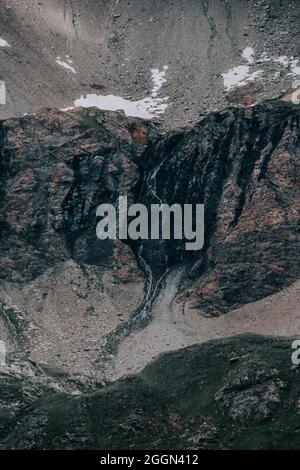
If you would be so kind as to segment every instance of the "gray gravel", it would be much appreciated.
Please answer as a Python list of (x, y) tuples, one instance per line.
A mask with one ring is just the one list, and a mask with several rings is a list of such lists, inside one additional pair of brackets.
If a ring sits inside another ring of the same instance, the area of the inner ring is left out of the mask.
[[(290, 87), (293, 81), (289, 68), (272, 61), (260, 61), (261, 54), (266, 53), (265, 57), (295, 56), (299, 55), (299, 19), (300, 5), (297, 0), (276, 1), (218, 0), (150, 0), (144, 3), (137, 0), (125, 1), (105, 0), (43, 0), (34, 3), (30, 0), (10, 0), (8, 9), (6, 0), (0, 0), (0, 37), (6, 40), (12, 47), (0, 47), (0, 78), (6, 82), (8, 98), (6, 105), (0, 106), (0, 118), (7, 117), (33, 111), (43, 107), (71, 107), (75, 99), (88, 93), (111, 94), (134, 100), (140, 100), (150, 95), (153, 84), (151, 78), (151, 68), (162, 69), (167, 64), (166, 82), (160, 91), (160, 97), (169, 96), (169, 107), (161, 119), (166, 126), (176, 127), (191, 123), (203, 113), (229, 105), (222, 75), (235, 66), (248, 64), (241, 56), (245, 47), (251, 47), (255, 50), (254, 63), (250, 66), (252, 72), (258, 69), (264, 71), (256, 81), (264, 85), (260, 98), (273, 96)], [(72, 60), (71, 66), (75, 69), (76, 74), (56, 63), (57, 57), (62, 61)]]

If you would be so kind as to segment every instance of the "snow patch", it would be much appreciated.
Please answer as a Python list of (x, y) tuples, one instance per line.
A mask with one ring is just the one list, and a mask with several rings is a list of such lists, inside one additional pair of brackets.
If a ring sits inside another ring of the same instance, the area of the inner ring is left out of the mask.
[(266, 52), (263, 52), (260, 57), (260, 61), (263, 62), (268, 62), (272, 61), (272, 58), (269, 57)]
[(6, 89), (5, 82), (1, 80), (0, 81), (0, 105), (5, 105), (6, 103)]
[(273, 59), (274, 61), (279, 63), (282, 65), (290, 68), (290, 72), (289, 75), (296, 76), (300, 75), (300, 67), (299, 64), (298, 66), (299, 60), (294, 58), (293, 56), (289, 58), (286, 56), (281, 56)]
[(244, 49), (242, 56), (249, 64), (252, 64), (254, 61), (254, 49), (250, 47), (248, 47)]
[(75, 75), (76, 73), (76, 71), (73, 66), (69, 65), (73, 63), (73, 61), (69, 59), (67, 59), (67, 62), (63, 61), (59, 56), (56, 58), (56, 62), (61, 66), (68, 70), (72, 71)]
[[(166, 81), (165, 76), (169, 66), (164, 66), (162, 72), (158, 69), (152, 69), (151, 71), (153, 86), (150, 96), (140, 100), (134, 101), (113, 95), (107, 95), (87, 94), (86, 97), (82, 96), (74, 102), (75, 107), (82, 107), (87, 108), (92, 107), (96, 107), (103, 110), (114, 111), (122, 110), (127, 116), (136, 117), (147, 119), (150, 119), (165, 112), (168, 106), (168, 97), (159, 98), (158, 95), (161, 88)], [(62, 110), (66, 111), (74, 108), (73, 107)]]
[(280, 64), (285, 66), (289, 64), (289, 60), (287, 56), (281, 56), (277, 58), (273, 58), (274, 62), (276, 62), (280, 63)]
[(6, 364), (6, 346), (4, 341), (0, 341), (0, 366), (5, 366)]
[(261, 75), (262, 71), (260, 70), (250, 73), (250, 67), (246, 65), (242, 65), (233, 68), (226, 73), (222, 74), (223, 79), (224, 83), (224, 87), (228, 90), (234, 87), (238, 86), (242, 86), (248, 83), (253, 81)]
[(92, 94), (87, 94), (86, 98), (82, 96), (74, 102), (75, 106), (87, 108), (92, 107), (96, 107), (103, 110), (116, 111), (123, 110), (127, 116), (138, 117), (146, 119), (150, 119), (156, 115), (164, 112), (168, 105), (166, 102), (167, 98), (159, 99), (146, 98), (138, 101), (131, 101), (115, 95), (105, 95), (107, 96)]
[(153, 69), (151, 70), (152, 78), (154, 85), (152, 89), (151, 96), (153, 97), (157, 97), (159, 90), (162, 88), (163, 84), (167, 82), (166, 78), (165, 77), (167, 69), (168, 71), (168, 66), (164, 66), (163, 70), (161, 71), (158, 70), (160, 69)]
[(256, 80), (262, 73), (264, 71), (260, 70), (250, 72), (250, 67), (254, 62), (254, 49), (251, 47), (247, 47), (243, 50), (242, 57), (246, 62), (247, 60), (248, 65), (239, 65), (231, 69), (227, 72), (222, 74), (225, 90), (229, 90), (235, 87), (239, 87)]
[(298, 60), (293, 62), (295, 62), (295, 63), (291, 65), (292, 74), (295, 76), (300, 76), (300, 66), (298, 65), (297, 65), (299, 61)]
[(1, 38), (0, 39), (0, 47), (11, 47), (6, 40), (5, 40)]
[[(248, 47), (243, 50), (242, 57), (248, 64), (246, 65), (239, 65), (222, 74), (225, 89), (229, 90), (235, 87), (239, 87), (254, 81), (266, 71), (262, 69), (254, 71), (250, 71), (255, 61), (254, 58), (255, 53), (253, 47)], [(293, 57), (282, 56), (276, 57), (269, 57), (265, 51), (257, 58), (257, 63), (278, 63), (280, 68), (282, 67), (288, 69), (287, 75), (295, 77), (300, 75), (300, 71), (299, 60)], [(272, 78), (278, 78), (280, 71), (271, 70)]]

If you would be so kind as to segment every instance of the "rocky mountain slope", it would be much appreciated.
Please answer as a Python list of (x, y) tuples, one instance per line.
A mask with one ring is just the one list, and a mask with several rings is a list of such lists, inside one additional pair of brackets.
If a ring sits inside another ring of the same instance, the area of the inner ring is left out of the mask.
[[(94, 109), (88, 110), (76, 109), (67, 113), (56, 110), (47, 110), (21, 118), (3, 121), (1, 125), (1, 248), (0, 253), (2, 310), (1, 314), (2, 336), (12, 353), (38, 361), (98, 373), (109, 366), (114, 368), (114, 360), (123, 342), (148, 327), (156, 317), (182, 312), (186, 322), (193, 316), (229, 314), (291, 286), (296, 297), (298, 291), (293, 286), (299, 276), (299, 106), (279, 99), (255, 107), (230, 109), (209, 115), (190, 130), (164, 133), (154, 123)], [(96, 236), (96, 208), (101, 203), (117, 203), (119, 195), (127, 195), (129, 203), (140, 201), (148, 206), (160, 200), (169, 203), (205, 203), (205, 242), (202, 251), (186, 252), (182, 240), (100, 241)], [(283, 316), (275, 334), (294, 334), (298, 324), (296, 309), (288, 324)], [(251, 331), (251, 323), (237, 331)], [(269, 321), (280, 313), (275, 307)], [(165, 346), (159, 346), (154, 355), (165, 350)], [(205, 338), (220, 337), (216, 331)], [(155, 304), (159, 295), (160, 306)], [(226, 325), (221, 336), (226, 335)]]
[[(180, 127), (182, 122), (197, 121), (199, 115), (226, 106), (226, 102), (237, 103), (241, 101), (253, 102), (278, 95), (282, 90), (288, 89), (299, 74), (299, 2), (295, 0), (185, 0), (118, 1), (112, 0), (0, 0), (0, 80), (5, 80), (7, 92), (7, 104), (0, 106), (0, 117), (4, 118), (38, 110), (42, 107), (68, 108), (78, 100), (84, 105), (88, 104), (87, 98), (105, 109), (117, 109), (124, 106), (131, 111), (159, 116), (162, 106), (167, 104), (166, 113), (160, 115), (167, 127)], [(153, 87), (153, 77), (155, 86), (160, 82), (164, 87), (157, 93)], [(245, 91), (240, 95), (241, 88)]]
[[(65, 0), (0, 0), (0, 443), (0, 449), (299, 449), (299, 370), (291, 361), (292, 341), (300, 333), (299, 229), (300, 185), (299, 162), (299, 3), (295, 0), (196, 0), (181, 1)], [(96, 208), (102, 203), (118, 204), (119, 196), (127, 196), (129, 204), (205, 204), (205, 244), (200, 251), (185, 251), (185, 240), (99, 240), (96, 236)]]
[(41, 381), (42, 371), (31, 365), (31, 378), (25, 373), (8, 371), (0, 374), (1, 388), (1, 449), (108, 449), (113, 450), (156, 449), (298, 449), (300, 442), (299, 432), (300, 394), (299, 370), (291, 364), (291, 342), (286, 340), (246, 335), (193, 347), (164, 355), (138, 375), (104, 386), (100, 390), (86, 394), (80, 387), (80, 383), (72, 383), (78, 388), (68, 393), (63, 389), (63, 375), (58, 371), (52, 370), (47, 390)]

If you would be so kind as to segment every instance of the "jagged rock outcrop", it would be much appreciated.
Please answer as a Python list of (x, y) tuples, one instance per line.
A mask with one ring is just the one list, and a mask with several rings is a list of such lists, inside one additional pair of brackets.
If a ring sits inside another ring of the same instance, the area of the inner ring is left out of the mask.
[[(144, 258), (157, 279), (169, 267), (188, 265), (188, 273), (183, 280), (178, 301), (189, 301), (191, 306), (215, 315), (273, 293), (297, 279), (299, 275), (299, 120), (299, 106), (277, 100), (250, 108), (234, 108), (209, 115), (190, 130), (163, 134), (155, 124), (118, 114), (77, 109), (67, 114), (56, 109), (1, 122), (1, 138), (0, 269), (1, 278), (17, 282), (25, 282), (38, 276), (50, 266), (70, 258), (82, 263), (101, 265), (113, 270), (120, 279), (129, 282), (141, 277), (142, 266), (137, 253), (142, 244)], [(198, 252), (186, 252), (182, 241), (128, 241), (128, 246), (120, 242), (99, 241), (96, 236), (96, 207), (101, 203), (116, 203), (119, 195), (127, 195), (129, 202), (156, 203), (160, 200), (166, 203), (203, 203), (205, 207), (205, 246)]]
[(112, 242), (99, 242), (95, 235), (95, 209), (102, 202), (114, 202), (119, 193), (133, 192), (139, 181), (138, 163), (144, 148), (142, 132), (151, 132), (152, 125), (118, 115), (78, 111), (70, 114), (46, 110), (30, 117), (5, 121), (1, 125), (1, 247), (1, 278), (24, 282), (36, 277), (48, 267), (71, 257), (80, 262), (109, 265), (113, 263), (113, 253), (117, 263), (117, 253)]
[[(206, 235), (205, 248), (193, 265), (190, 277), (197, 282), (187, 294), (191, 296), (194, 305), (212, 313), (222, 312), (240, 304), (252, 301), (270, 294), (299, 277), (299, 223), (300, 185), (298, 168), (299, 162), (299, 111), (290, 106), (284, 107), (278, 102), (259, 107), (227, 111), (209, 116), (198, 126), (184, 143), (166, 163), (160, 174), (165, 188), (167, 175), (181, 175), (185, 166), (187, 176), (176, 183), (175, 201), (185, 190), (190, 203), (204, 202), (206, 215), (205, 231)], [(185, 157), (188, 152), (191, 158)]]

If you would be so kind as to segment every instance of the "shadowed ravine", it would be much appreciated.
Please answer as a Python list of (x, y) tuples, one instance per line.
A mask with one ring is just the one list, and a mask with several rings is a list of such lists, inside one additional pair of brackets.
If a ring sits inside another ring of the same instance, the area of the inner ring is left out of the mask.
[[(140, 244), (137, 250), (135, 249), (136, 260), (144, 275), (144, 295), (141, 303), (130, 316), (128, 320), (122, 323), (114, 330), (109, 333), (104, 340), (104, 345), (101, 349), (99, 359), (95, 362), (105, 374), (105, 370), (113, 368), (113, 357), (118, 353), (118, 349), (121, 343), (132, 333), (143, 329), (152, 321), (152, 306), (156, 297), (167, 281), (167, 277), (173, 268), (166, 268), (164, 272), (159, 276), (153, 274), (151, 267), (143, 257), (143, 244)], [(147, 198), (150, 194), (150, 197), (162, 204), (163, 202), (157, 194), (156, 180), (157, 174), (168, 157), (168, 154), (157, 167), (152, 170), (149, 175), (144, 176), (145, 183), (142, 186), (142, 190), (145, 191)], [(174, 297), (178, 290), (179, 284), (178, 284), (174, 293)], [(166, 258), (166, 267), (168, 262)], [(174, 291), (170, 288), (170, 292)], [(182, 270), (180, 272), (182, 276)]]

